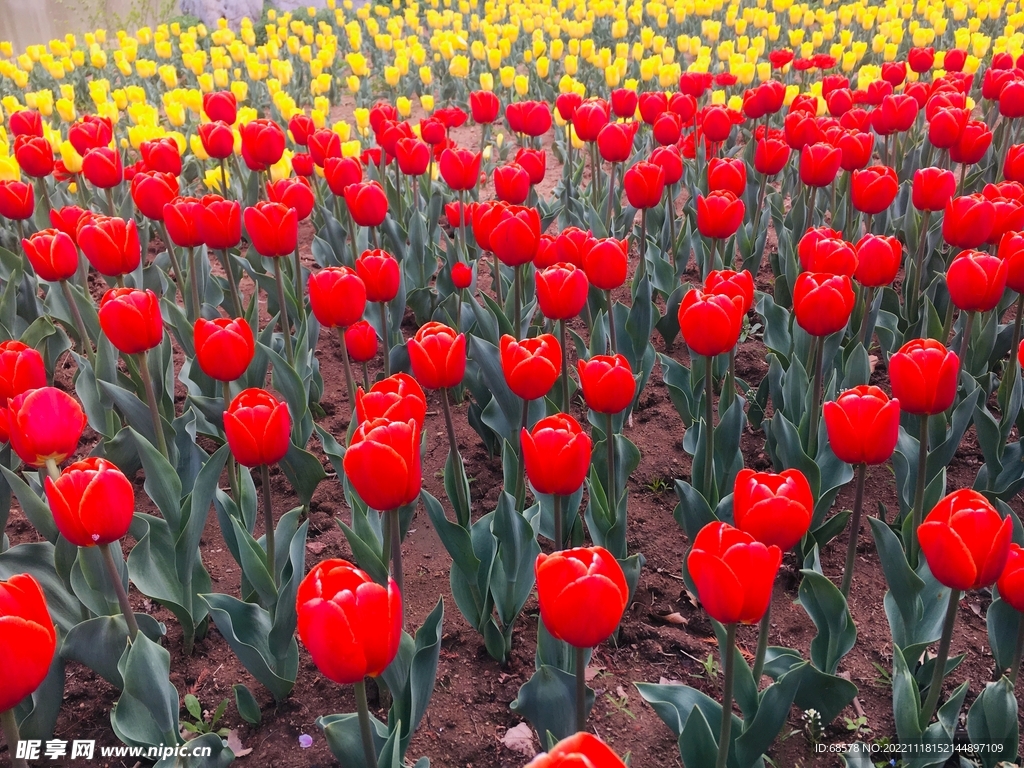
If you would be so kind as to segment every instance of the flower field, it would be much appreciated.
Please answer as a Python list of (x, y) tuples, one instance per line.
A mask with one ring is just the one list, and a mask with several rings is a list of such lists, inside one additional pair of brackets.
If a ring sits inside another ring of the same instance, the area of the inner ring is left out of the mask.
[(514, 3), (394, 3), (282, 13), (213, 29), (184, 20), (132, 31), (97, 31), (19, 50), (0, 42), (0, 756), (10, 764), (225, 766), (237, 759), (267, 765), (568, 767), (1017, 766), (1024, 639), (1024, 411), (1024, 12), (1015, 2), (797, 3), (791, 0)]

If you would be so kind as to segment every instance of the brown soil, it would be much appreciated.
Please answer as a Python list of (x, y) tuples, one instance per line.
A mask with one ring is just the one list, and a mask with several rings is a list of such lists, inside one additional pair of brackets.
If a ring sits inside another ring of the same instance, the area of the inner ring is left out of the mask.
[[(671, 516), (677, 502), (671, 480), (690, 478), (690, 458), (681, 448), (683, 428), (656, 366), (626, 436), (642, 450), (642, 463), (629, 480), (630, 512), (629, 552), (642, 552), (647, 560), (635, 595), (624, 616), (618, 646), (606, 644), (594, 652), (596, 704), (587, 726), (638, 767), (669, 768), (681, 765), (673, 735), (635, 690), (633, 682), (680, 681), (720, 698), (721, 676), (707, 677), (700, 662), (718, 652), (709, 621), (682, 583), (681, 568), (687, 540)], [(513, 656), (504, 668), (486, 655), (481, 639), (456, 610), (448, 582), (450, 560), (422, 508), (416, 514), (405, 545), (407, 629), (418, 627), (441, 595), (445, 598), (443, 641), (433, 701), (407, 752), (412, 761), (426, 754), (437, 768), (519, 768), (529, 760), (500, 744), (505, 731), (522, 721), (508, 707), (533, 672), (538, 612), (535, 599), (529, 602), (517, 626)], [(352, 691), (322, 679), (303, 648), (294, 693), (279, 706), (243, 668), (214, 627), (187, 658), (182, 651), (181, 632), (172, 615), (132, 591), (133, 605), (167, 623), (173, 682), (182, 696), (193, 692), (207, 709), (215, 708), (237, 682), (250, 686), (264, 711), (260, 726), (245, 725), (231, 703), (224, 721), (253, 753), (239, 761), (269, 768), (304, 768), (337, 764), (314, 722), (319, 716), (356, 710)], [(867, 715), (867, 740), (894, 736), (891, 690), (874, 665), (891, 670), (891, 638), (880, 600), (886, 588), (872, 539), (865, 524), (850, 604), (859, 632), (857, 644), (840, 666), (860, 688), (857, 703)], [(82, 665), (68, 663), (65, 703), (56, 730), (57, 739), (96, 739), (99, 745), (117, 745), (108, 714), (118, 692)], [(994, 673), (983, 617), (989, 598), (972, 592), (962, 603), (952, 652), (969, 655), (954, 677), (971, 681), (967, 707)], [(310, 507), (307, 567), (328, 557), (352, 557), (336, 521), (350, 519), (339, 483), (333, 476), (320, 484)], [(799, 584), (796, 559), (788, 554), (774, 590), (770, 643), (797, 648), (805, 655), (816, 630), (802, 608), (794, 604)], [(465, 403), (455, 407), (456, 432), (471, 482), (473, 509), (479, 515), (494, 508), (502, 480), (499, 458), (489, 458), (467, 421)], [(349, 413), (336, 337), (324, 334), (319, 350), (327, 415), (320, 423), (336, 436), (345, 433)], [(839, 766), (838, 757), (816, 755), (804, 731), (800, 711), (795, 708), (770, 754), (778, 766)], [(240, 570), (224, 545), (215, 516), (210, 515), (202, 542), (202, 555), (216, 591), (238, 595)], [(429, 443), (423, 470), (423, 486), (448, 507), (440, 475), (448, 449), (438, 401), (431, 395), (426, 425)], [(948, 488), (971, 487), (981, 459), (972, 427), (948, 471)], [(737, 353), (737, 376), (755, 385), (767, 372), (766, 349), (758, 339), (749, 339)], [(889, 467), (871, 468), (865, 509), (896, 508), (895, 488)], [(747, 428), (741, 447), (748, 467), (769, 469), (763, 434)], [(283, 474), (274, 469), (270, 478), (275, 510), (288, 510), (298, 503)], [(845, 558), (845, 535), (820, 555), (825, 574), (837, 581)], [(857, 738), (843, 723), (858, 716), (852, 705), (825, 731), (825, 743), (851, 742)], [(14, 545), (39, 538), (17, 508), (6, 530)], [(537, 191), (544, 196), (553, 188), (561, 172), (549, 152), (548, 178)], [(455, 130), (455, 139), (477, 147), (479, 130), (468, 126)], [(738, 635), (742, 648), (754, 651), (757, 627), (742, 627)], [(311, 265), (311, 227), (302, 229), (302, 256)], [(836, 510), (851, 508), (853, 491), (848, 485), (837, 498)], [(138, 480), (135, 485), (140, 511), (154, 511)], [(657, 348), (685, 362), (684, 345), (668, 350), (656, 334)], [(307, 448), (319, 457), (329, 474), (332, 470), (315, 438)], [(771, 290), (767, 265), (758, 277), (758, 289)], [(70, 364), (58, 376), (59, 385), (70, 386)], [(314, 744), (305, 750), (298, 745), (300, 734), (310, 734)], [(407, 338), (416, 331), (409, 316), (402, 328)], [(587, 416), (577, 401), (574, 414), (585, 424)], [(1024, 511), (1019, 498), (1012, 503), (1019, 515)], [(371, 375), (380, 375), (379, 366), (370, 365)]]

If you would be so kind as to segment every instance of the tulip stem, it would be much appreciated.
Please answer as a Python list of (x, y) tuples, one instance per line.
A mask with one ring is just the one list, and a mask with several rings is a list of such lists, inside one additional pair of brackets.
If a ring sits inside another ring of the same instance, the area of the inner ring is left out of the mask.
[(844, 598), (848, 597), (852, 583), (855, 564), (856, 552), (861, 526), (863, 510), (863, 501), (865, 486), (867, 465), (862, 462), (857, 467), (854, 505), (848, 544), (847, 554), (841, 589)]
[(224, 158), (219, 158), (219, 164), (221, 180), (221, 194), (225, 200), (231, 200), (230, 191), (227, 184), (227, 175)]
[(191, 319), (193, 323), (200, 316), (201, 304), (198, 287), (198, 278), (194, 247), (189, 246), (188, 251), (188, 276), (190, 287), (190, 293), (193, 315)]
[(466, 235), (466, 217), (465, 190), (459, 190), (459, 242), (460, 248), (465, 258), (465, 263), (470, 264), (468, 248), (468, 243)]
[(459, 506), (456, 510), (459, 524), (468, 529), (471, 519), (469, 500), (466, 498), (465, 479), (465, 472), (455, 433), (449, 400), (449, 387), (444, 387), (441, 398), (452, 462), (456, 472), (455, 484)]
[(706, 431), (703, 486), (702, 491), (706, 500), (711, 504), (712, 494), (711, 488), (714, 477), (714, 416), (713, 393), (713, 370), (714, 356), (705, 356), (705, 431)]
[(404, 577), (401, 544), (401, 525), (399, 515), (399, 510), (396, 508), (386, 513), (391, 518), (390, 535), (391, 543), (392, 575), (397, 585), (400, 594), (404, 594)]
[(646, 275), (647, 225), (647, 213), (648, 209), (646, 207), (641, 210), (641, 221), (638, 248), (639, 254), (638, 279), (642, 279)]
[(16, 757), (18, 745), (20, 741), (20, 736), (17, 719), (13, 708), (0, 713), (0, 722), (8, 747), (9, 756), (12, 761), (12, 768), (28, 768), (28, 764), (25, 759)]
[[(167, 231), (166, 222), (160, 221), (161, 233), (161, 237), (165, 245), (174, 275), (173, 282), (176, 289), (181, 291), (184, 299), (184, 290), (179, 283), (183, 278), (183, 273)], [(123, 276), (118, 276), (119, 286), (123, 286)]]
[(614, 318), (614, 303), (611, 290), (607, 290), (606, 293), (608, 317), (610, 353), (614, 355), (618, 353), (617, 346), (617, 337)]
[(733, 688), (735, 673), (735, 656), (734, 649), (736, 633), (736, 623), (731, 623), (726, 626), (726, 640), (724, 650), (724, 672), (722, 714), (719, 736), (718, 753), (716, 768), (726, 768), (730, 746), (730, 737), (732, 722)]
[(493, 258), (492, 275), (492, 281), (494, 285), (497, 303), (501, 305), (503, 304), (502, 293), (502, 279), (500, 269), (500, 264), (496, 254), (492, 254)]
[(564, 542), (565, 538), (563, 530), (563, 525), (562, 496), (558, 494), (553, 495), (554, 517), (554, 540), (556, 552), (562, 550), (564, 546)]
[(912, 518), (912, 529), (910, 545), (910, 566), (916, 568), (918, 548), (917, 531), (923, 519), (923, 509), (927, 470), (928, 446), (929, 439), (928, 432), (928, 415), (920, 415), (918, 460), (917, 469), (917, 477)]
[(521, 426), (519, 433), (519, 447), (518, 458), (519, 462), (515, 495), (517, 504), (517, 511), (522, 512), (525, 506), (525, 454), (523, 450), (522, 436), (522, 431), (527, 429), (528, 423), (528, 415), (530, 401), (526, 400), (521, 400), (522, 405)]
[(587, 688), (586, 683), (586, 648), (575, 647), (575, 668), (576, 684), (575, 688), (576, 698), (576, 728), (577, 732), (583, 732), (586, 727), (586, 692)]
[(910, 309), (908, 313), (910, 322), (916, 323), (919, 317), (921, 298), (924, 287), (925, 252), (930, 222), (931, 210), (925, 210), (922, 215), (918, 243), (914, 260), (916, 275), (916, 288), (909, 291)]
[(938, 703), (945, 673), (945, 666), (948, 656), (958, 608), (958, 604), (961, 594), (960, 590), (951, 589), (938, 650), (927, 697), (920, 713), (919, 725), (923, 731), (930, 722)]
[(139, 629), (136, 619), (128, 600), (128, 596), (117, 568), (110, 544), (99, 544), (106, 569), (111, 581), (122, 613), (125, 619), (128, 629), (130, 642), (134, 643), (137, 637)]
[(263, 463), (260, 468), (266, 533), (266, 559), (268, 571), (275, 585), (278, 586), (276, 567), (275, 534), (269, 465)]
[(359, 680), (354, 685), (359, 724), (366, 768), (377, 768), (377, 757), (375, 748), (365, 685), (365, 680)]
[[(228, 455), (228, 468), (229, 482), (232, 498), (236, 503), (240, 505), (239, 481), (238, 477), (237, 466), (233, 453), (229, 450)], [(225, 412), (229, 406), (231, 401), (230, 382), (222, 382)]]
[(60, 478), (61, 474), (58, 466), (56, 462), (53, 458), (48, 458), (45, 462), (47, 473), (51, 480), (56, 481)]
[(962, 331), (962, 335), (958, 351), (959, 360), (958, 379), (965, 368), (965, 358), (972, 332), (975, 312), (968, 311)]
[(676, 253), (676, 233), (675, 222), (676, 214), (675, 205), (674, 184), (668, 184), (666, 187), (665, 211), (669, 221), (669, 238), (668, 249), (670, 260), (674, 276), (676, 273), (677, 268)]
[(859, 339), (866, 352), (869, 345), (869, 337), (868, 332), (870, 325), (870, 318), (874, 301), (875, 291), (875, 287), (867, 287), (866, 290), (864, 312), (859, 333)]
[(615, 229), (613, 215), (613, 201), (614, 197), (613, 192), (615, 189), (615, 180), (617, 163), (611, 162), (611, 172), (609, 180), (609, 188), (607, 196), (606, 220), (608, 224), (609, 236), (614, 237), (615, 233)]
[(618, 499), (616, 494), (615, 469), (615, 446), (612, 414), (606, 414), (606, 443), (608, 470), (608, 495), (609, 509), (614, 517), (616, 513)]
[(356, 237), (356, 226), (350, 210), (346, 209), (347, 219), (350, 238), (351, 250), (353, 263), (352, 266), (354, 269), (355, 263), (358, 259), (358, 251)]
[(522, 266), (518, 265), (514, 267), (514, 299), (513, 301), (514, 335), (517, 341), (522, 340), (521, 318), (522, 280)]
[(367, 362), (362, 362), (362, 368), (364, 387), (368, 391), (370, 387), (368, 369)]
[(60, 282), (63, 294), (68, 305), (72, 318), (80, 339), (81, 346), (91, 366), (95, 369), (96, 359), (92, 344), (76, 301), (66, 280), (61, 280)]
[(274, 258), (273, 261), (277, 288), (279, 307), (279, 321), (282, 334), (284, 338), (286, 355), (289, 365), (294, 365), (294, 354), (287, 308), (284, 284), (284, 279), (282, 271), (280, 258)]
[(565, 318), (559, 321), (559, 335), (561, 358), (562, 406), (562, 411), (569, 414), (570, 404), (568, 360), (567, 345), (566, 322)]
[[(303, 285), (301, 260), (299, 248), (297, 244), (293, 254), (294, 266), (294, 277), (293, 286), (297, 299), (297, 317), (301, 317), (304, 310), (304, 303), (301, 298)], [(295, 324), (298, 326), (298, 319)]]
[(1014, 657), (1009, 673), (1009, 678), (1012, 687), (1015, 687), (1018, 679), (1022, 664), (1022, 657), (1024, 657), (1024, 614), (1018, 615), (1018, 630), (1016, 643)]
[(350, 360), (347, 348), (347, 344), (344, 327), (338, 326), (337, 332), (341, 348), (345, 378), (349, 401), (349, 409), (350, 415), (355, 406), (356, 396), (355, 386), (351, 368)]
[(105, 193), (109, 214), (112, 218), (116, 216), (116, 210), (113, 198), (112, 188), (109, 187), (105, 189)]
[(726, 378), (726, 385), (723, 390), (726, 397), (728, 405), (731, 405), (736, 394), (735, 389), (735, 359), (736, 349), (734, 345), (729, 352), (727, 377)]
[(383, 350), (384, 378), (391, 376), (390, 355), (390, 338), (388, 324), (388, 308), (386, 302), (379, 302), (379, 308), (382, 334)]
[(238, 286), (235, 280), (230, 256), (227, 249), (220, 249), (220, 253), (221, 261), (225, 271), (229, 285), (230, 292), (233, 310), (236, 317), (243, 318), (243, 307), (239, 292)]
[(818, 439), (818, 432), (820, 413), (820, 408), (823, 392), (824, 358), (824, 347), (825, 337), (819, 335), (815, 340), (816, 353), (811, 408), (809, 414), (808, 449), (808, 455), (813, 461), (817, 455)]
[(770, 626), (771, 606), (770, 601), (760, 621), (757, 647), (752, 671), (755, 688), (759, 685), (760, 680), (762, 676), (768, 643)]
[(148, 366), (148, 350), (141, 353), (139, 357), (139, 369), (154, 429), (158, 451), (169, 461), (170, 457), (157, 402), (153, 381)]

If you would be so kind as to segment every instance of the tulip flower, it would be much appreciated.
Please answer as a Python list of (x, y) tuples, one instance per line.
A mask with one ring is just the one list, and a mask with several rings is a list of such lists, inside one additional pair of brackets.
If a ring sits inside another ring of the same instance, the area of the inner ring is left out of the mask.
[(493, 92), (480, 90), (469, 93), (469, 104), (473, 121), (481, 125), (493, 123), (497, 118), (500, 108), (500, 102), (497, 96)]
[(441, 153), (439, 165), (441, 176), (453, 191), (462, 192), (475, 188), (479, 178), (482, 155), (463, 148), (448, 148)]
[(354, 684), (366, 766), (376, 766), (377, 760), (365, 687), (365, 677), (379, 677), (395, 659), (402, 637), (403, 612), (401, 591), (394, 579), (389, 579), (386, 587), (377, 583), (366, 573), (344, 560), (328, 559), (315, 566), (300, 583), (296, 597), (297, 633), (323, 676), (339, 684)]
[(725, 669), (724, 678), (723, 707), (726, 714), (722, 719), (719, 734), (718, 768), (724, 768), (729, 753), (732, 712), (736, 627), (738, 623), (752, 624), (761, 620), (770, 606), (772, 587), (783, 555), (779, 547), (758, 542), (751, 535), (722, 522), (713, 522), (703, 527), (694, 540), (686, 565), (697, 589), (698, 599), (711, 617), (726, 625), (726, 641), (722, 655)]
[(1016, 144), (1009, 147), (1004, 159), (1003, 172), (1004, 179), (1024, 183), (1024, 144)]
[(552, 637), (567, 643), (575, 649), (576, 673), (576, 725), (579, 732), (584, 731), (586, 722), (586, 651), (602, 643), (612, 635), (619, 624), (627, 604), (629, 590), (623, 570), (612, 554), (601, 546), (558, 551), (551, 555), (539, 554), (535, 563), (535, 574), (542, 622)]
[(16, 137), (24, 135), (32, 137), (38, 137), (42, 138), (44, 135), (41, 115), (38, 111), (31, 109), (22, 109), (11, 112), (8, 116), (8, 128), (11, 134)]
[(952, 198), (946, 205), (942, 228), (943, 237), (949, 245), (965, 249), (976, 248), (987, 241), (995, 225), (995, 208), (992, 202), (978, 194)]
[(77, 235), (79, 246), (93, 267), (104, 276), (119, 277), (134, 271), (141, 263), (141, 251), (135, 221), (103, 216), (95, 216), (80, 223)]
[[(522, 452), (527, 476), (537, 493), (565, 496), (575, 493), (582, 485), (588, 472), (591, 458), (591, 440), (575, 419), (567, 414), (562, 413), (540, 419), (531, 430), (521, 429)], [(563, 539), (556, 534), (556, 547), (561, 548)], [(556, 513), (556, 526), (559, 517)]]
[[(209, 157), (221, 161), (221, 170), (224, 171), (224, 165), (223, 161), (234, 153), (235, 135), (229, 124), (218, 121), (200, 124), (197, 130), (203, 149)], [(222, 181), (224, 177), (222, 173)]]
[[(200, 199), (202, 210), (191, 207), (186, 208), (195, 219), (199, 237), (208, 249), (219, 251), (222, 264), (228, 281), (233, 313), (237, 316), (242, 316), (242, 303), (231, 259), (227, 251), (241, 242), (241, 207), (238, 201), (226, 200), (218, 195), (207, 195)], [(174, 221), (178, 215), (172, 214), (168, 220), (169, 211), (165, 208), (165, 222)], [(177, 207), (192, 198), (180, 198), (173, 205)], [(178, 224), (168, 224), (169, 233)]]
[(422, 388), (414, 377), (404, 373), (398, 373), (378, 381), (368, 391), (358, 390), (356, 400), (356, 421), (362, 422), (378, 419), (403, 422), (414, 420), (422, 431), (427, 407), (426, 398)]
[(798, 251), (801, 267), (804, 271), (824, 273), (852, 277), (858, 264), (857, 252), (853, 246), (840, 237), (831, 237), (826, 234), (833, 231), (824, 228), (811, 228), (798, 244)]
[[(710, 294), (723, 295), (728, 297), (739, 303), (741, 318), (749, 312), (753, 305), (754, 295), (754, 284), (752, 274), (747, 270), (739, 271), (727, 270), (714, 270), (709, 273), (705, 281), (705, 291)], [(730, 360), (729, 371), (725, 391), (731, 397), (734, 390), (735, 372), (735, 345), (729, 349)]]
[[(719, 241), (725, 241), (734, 235), (742, 224), (745, 213), (744, 203), (732, 191), (721, 189), (713, 191), (706, 197), (698, 194), (697, 203), (697, 225), (701, 235), (713, 240), (711, 256), (704, 271), (705, 275), (717, 266), (715, 256)], [(724, 252), (724, 243), (722, 243), (722, 260), (724, 266), (728, 267), (731, 260)]]
[(497, 198), (512, 205), (522, 205), (527, 199), (530, 189), (530, 179), (526, 171), (516, 164), (506, 164), (495, 168), (493, 176), (495, 193)]
[(75, 452), (87, 421), (81, 406), (71, 395), (54, 387), (43, 386), (28, 390), (11, 398), (7, 403), (10, 446), (23, 462), (32, 467), (47, 467), (51, 475), (57, 474), (57, 466)]
[[(49, 282), (60, 282), (64, 288), (67, 280), (73, 277), (77, 271), (79, 264), (78, 250), (74, 241), (69, 235), (56, 229), (44, 229), (23, 240), (22, 245), (27, 259), (38, 277)], [(69, 306), (77, 308), (71, 299), (68, 299)], [(87, 339), (83, 336), (83, 343)]]
[(939, 582), (951, 590), (928, 696), (920, 712), (920, 724), (925, 728), (930, 721), (939, 699), (960, 597), (964, 591), (992, 586), (1002, 574), (1009, 556), (1012, 534), (1012, 521), (1010, 516), (1003, 518), (982, 494), (971, 489), (960, 489), (942, 498), (916, 530), (921, 549), (932, 573)]
[(0, 181), (0, 216), (16, 221), (19, 227), (19, 238), (23, 237), (20, 229), (21, 222), (32, 217), (34, 210), (34, 191), (30, 185), (20, 181)]
[(851, 178), (851, 192), (854, 209), (869, 215), (869, 223), (868, 230), (870, 233), (870, 217), (881, 213), (891, 205), (899, 189), (899, 185), (895, 170), (891, 167), (881, 165), (854, 171)]
[(203, 94), (202, 105), (203, 110), (211, 120), (219, 120), (231, 125), (235, 124), (237, 113), (237, 101), (234, 93), (229, 90), (222, 90)]
[(991, 255), (981, 251), (968, 250), (960, 252), (951, 262), (946, 274), (946, 282), (952, 304), (960, 310), (961, 315), (967, 313), (961, 330), (961, 339), (958, 354), (961, 370), (965, 362), (975, 314), (992, 310), (997, 306), (1005, 290), (1008, 271), (1008, 262), (997, 255)]
[(240, 132), (241, 136), (243, 158), (250, 169), (258, 171), (266, 169), (280, 161), (286, 145), (286, 136), (284, 130), (274, 121), (262, 118), (258, 118), (250, 121), (241, 126)]
[(378, 350), (378, 341), (376, 331), (368, 321), (362, 319), (345, 329), (345, 339), (346, 349), (351, 360), (362, 365), (363, 371), (364, 389), (370, 389), (368, 372), (366, 363), (375, 358)]
[(272, 258), (277, 288), (278, 309), (280, 329), (284, 338), (286, 355), (290, 365), (294, 362), (294, 357), (281, 262), (281, 258), (292, 255), (298, 247), (298, 215), (295, 209), (276, 202), (260, 201), (253, 206), (246, 208), (243, 215), (247, 233), (255, 250), (262, 256)]
[(712, 158), (708, 165), (708, 186), (711, 193), (720, 190), (730, 191), (736, 198), (742, 198), (746, 188), (747, 178), (745, 162), (740, 158), (734, 159)]
[(6, 581), (0, 581), (0, 647), (4, 648), (4, 653), (0, 655), (0, 677), (5, 682), (0, 689), (0, 725), (7, 741), (9, 758), (12, 765), (26, 762), (15, 758), (15, 746), (21, 742), (14, 708), (39, 688), (49, 673), (57, 644), (57, 633), (50, 615), (42, 588), (32, 575), (16, 574)]
[[(344, 333), (345, 328), (351, 326), (362, 319), (367, 300), (366, 284), (356, 271), (349, 267), (328, 267), (310, 275), (308, 281), (308, 292), (311, 310), (322, 327), (336, 328), (341, 346), (350, 406), (354, 403), (354, 384), (352, 379)], [(386, 276), (389, 269), (378, 264), (381, 258), (368, 251), (373, 265), (364, 265), (363, 270), (378, 279), (375, 289), (386, 292), (391, 289), (389, 283), (393, 276)], [(386, 324), (387, 308), (382, 302), (381, 308), (382, 317)], [(385, 351), (385, 366), (388, 366), (388, 353)], [(388, 337), (385, 332), (385, 344), (387, 348)], [(391, 374), (388, 369), (386, 376)]]
[(376, 227), (382, 224), (387, 214), (388, 208), (388, 202), (383, 188), (379, 182), (373, 181), (359, 181), (346, 186), (343, 193), (347, 208), (355, 224), (362, 227)]
[(83, 155), (82, 164), (82, 172), (86, 179), (96, 187), (107, 191), (107, 199), (110, 216), (115, 215), (113, 200), (110, 190), (121, 183), (123, 179), (123, 168), (120, 153), (112, 148), (104, 146), (90, 149)]
[(197, 319), (194, 325), (194, 343), (196, 360), (204, 374), (225, 384), (242, 377), (255, 356), (255, 342), (251, 327), (243, 318), (218, 318), (213, 320)]
[(525, 768), (625, 768), (624, 764), (612, 750), (597, 737), (587, 732), (579, 732), (558, 742), (548, 753), (539, 753)]
[(14, 141), (14, 155), (19, 167), (27, 175), (36, 178), (44, 178), (52, 173), (54, 168), (54, 159), (53, 148), (49, 141), (42, 137), (22, 135), (16, 137)]
[(561, 366), (561, 349), (558, 341), (552, 334), (542, 334), (536, 337), (518, 341), (508, 334), (501, 336), (499, 347), (501, 364), (506, 382), (513, 393), (524, 400), (534, 400), (545, 396), (550, 390), (558, 376)]
[(47, 377), (44, 360), (38, 351), (18, 340), (0, 341), (0, 408), (7, 408), (9, 400), (30, 390), (47, 386)]

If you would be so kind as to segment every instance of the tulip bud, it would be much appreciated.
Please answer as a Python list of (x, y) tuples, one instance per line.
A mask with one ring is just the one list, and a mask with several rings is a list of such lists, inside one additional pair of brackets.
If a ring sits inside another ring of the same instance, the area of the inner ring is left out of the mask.
[(571, 495), (581, 487), (589, 470), (591, 455), (591, 440), (574, 418), (566, 414), (558, 414), (540, 419), (531, 431), (521, 429), (521, 445), (526, 475), (537, 494)]
[(245, 373), (255, 354), (255, 341), (250, 326), (242, 318), (217, 318), (211, 321), (200, 317), (194, 324), (194, 343), (196, 359), (202, 371), (208, 376), (218, 381), (227, 382), (238, 380)]
[(232, 454), (238, 463), (247, 467), (271, 465), (283, 459), (290, 447), (291, 418), (287, 404), (263, 389), (251, 388), (243, 391), (233, 399), (224, 414), (224, 425), (225, 435)]
[(765, 545), (774, 545), (783, 551), (791, 550), (808, 531), (813, 517), (814, 500), (809, 483), (803, 473), (795, 469), (788, 469), (778, 474), (759, 472), (746, 468), (740, 470), (735, 479), (733, 502), (733, 516), (737, 527)]
[(101, 299), (99, 313), (100, 327), (116, 349), (125, 354), (139, 354), (157, 346), (163, 341), (163, 322), (160, 310), (159, 299), (153, 291), (123, 287), (108, 290)]
[(113, 543), (126, 536), (134, 515), (134, 491), (131, 483), (117, 467), (106, 459), (90, 457), (66, 467), (58, 479), (46, 478), (45, 483), (46, 496), (58, 530), (72, 544), (79, 547), (88, 547)]
[(919, 527), (917, 533), (921, 549), (935, 578), (944, 586), (961, 591), (991, 587), (1001, 575), (1009, 556), (1012, 533), (1012, 521), (1010, 517), (1002, 518), (1000, 514), (982, 494), (972, 489), (961, 489), (945, 496), (930, 512)]
[(466, 360), (466, 339), (464, 335), (439, 322), (428, 322), (419, 329), (414, 338), (408, 342), (408, 351), (413, 374), (423, 387), (434, 390), (455, 387), (461, 383), (465, 372)]
[[(8, 712), (29, 696), (42, 684), (49, 672), (56, 648), (57, 635), (41, 586), (30, 574), (16, 574), (6, 581), (0, 581), (0, 646), (6, 650), (0, 660), (0, 673), (4, 682), (0, 689), (0, 712)], [(9, 754), (14, 749), (8, 747)]]
[(604, 548), (595, 546), (562, 550), (549, 555), (542, 553), (538, 555), (535, 565), (536, 580), (541, 617), (545, 627), (552, 636), (577, 648), (593, 648), (608, 639), (619, 625), (626, 606), (629, 591), (623, 570), (613, 555)]
[(384, 512), (415, 502), (421, 490), (420, 426), (413, 418), (406, 421), (389, 421), (385, 417), (361, 422), (352, 437), (344, 457), (344, 473), (360, 497), (370, 508)]

